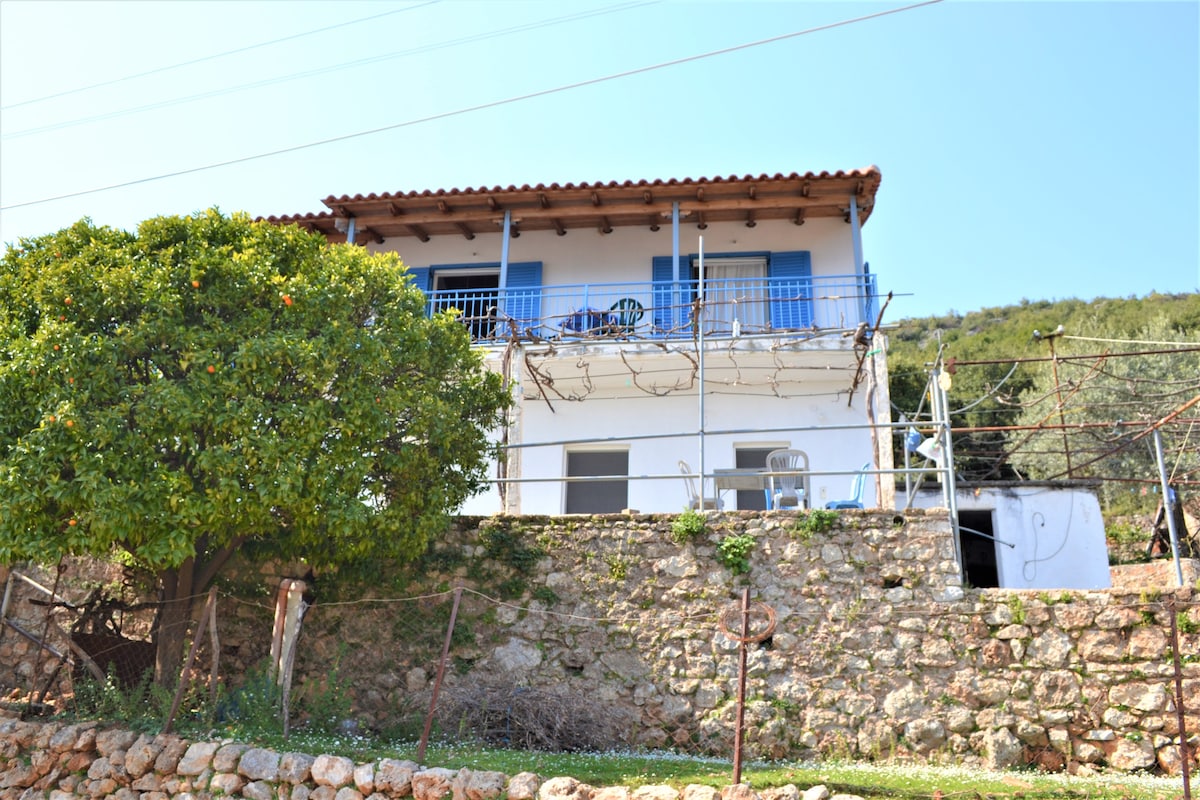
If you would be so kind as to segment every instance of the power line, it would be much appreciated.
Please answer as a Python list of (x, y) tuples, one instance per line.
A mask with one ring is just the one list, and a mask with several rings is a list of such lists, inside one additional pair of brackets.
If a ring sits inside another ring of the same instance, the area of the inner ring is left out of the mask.
[(573, 83), (414, 119), (355, 133), (346, 134), (257, 154), (108, 185), (0, 207), (0, 211), (26, 207), (138, 185), (305, 150), (317, 147), (497, 107), (641, 74), (769, 44), (936, 4), (943, 0), (925, 0), (922, 2), (738, 45)]
[(163, 100), (142, 105), (11, 132), (0, 137), (7, 140), (120, 117), (211, 98), (344, 70), (394, 59), (487, 40), (588, 18), (655, 4), (661, 0), (646, 0), (607, 8), (596, 9), (449, 40), (305, 71)]
[(324, 27), (205, 56), (87, 85), (2, 106), (0, 110), (6, 110), (16, 108), (112, 85), (246, 52), (257, 49), (345, 27), (375, 20), (391, 15), (410, 11), (440, 2), (440, 0), (427, 0), (419, 5), (411, 6)]

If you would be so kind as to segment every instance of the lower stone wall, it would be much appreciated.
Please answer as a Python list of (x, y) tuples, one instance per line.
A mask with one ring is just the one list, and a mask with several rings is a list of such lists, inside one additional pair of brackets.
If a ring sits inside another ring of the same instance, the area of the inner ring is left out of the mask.
[[(738, 687), (738, 644), (727, 635), (747, 587), (757, 611), (774, 615), (774, 633), (747, 649), (746, 747), (748, 756), (766, 758), (903, 758), (1004, 767), (1032, 764), (1048, 769), (1181, 770), (1168, 600), (1176, 603), (1185, 735), (1200, 750), (1200, 608), (1194, 588), (1168, 592), (1152, 587), (1098, 591), (1012, 591), (963, 587), (945, 512), (894, 513), (845, 511), (826, 529), (802, 512), (732, 512), (709, 516), (704, 530), (681, 544), (673, 532), (675, 516), (619, 515), (589, 517), (465, 519), (407, 574), (403, 589), (376, 590), (335, 604), (316, 575), (297, 660), (297, 687), (318, 686), (337, 674), (352, 691), (356, 725), (388, 733), (427, 707), (450, 612), (451, 587), (464, 588), (442, 698), (479, 686), (537, 687), (577, 699), (577, 708), (610, 710), (624, 718), (624, 743), (731, 757)], [(267, 576), (256, 570), (257, 599), (229, 584), (220, 603), (221, 669), (231, 683), (265, 658), (270, 639), (272, 603), (261, 596), (286, 569)], [(743, 572), (729, 557), (733, 543), (748, 546)]]
[[(70, 800), (74, 798), (112, 798), (116, 800), (208, 800), (221, 797), (241, 797), (250, 800), (387, 800), (395, 797), (416, 800), (692, 800), (799, 800), (801, 790), (795, 785), (756, 793), (741, 785), (740, 791), (719, 793), (709, 786), (688, 786), (682, 792), (668, 786), (648, 786), (632, 791), (621, 786), (596, 789), (565, 776), (546, 780), (530, 772), (509, 777), (499, 772), (422, 767), (411, 761), (385, 759), (360, 764), (341, 756), (276, 751), (230, 742), (192, 742), (173, 735), (146, 736), (89, 723), (77, 725), (45, 724), (0, 719), (0, 800)], [(820, 786), (805, 789), (804, 799), (829, 800), (829, 792)], [(862, 800), (850, 795), (836, 795), (841, 800)]]

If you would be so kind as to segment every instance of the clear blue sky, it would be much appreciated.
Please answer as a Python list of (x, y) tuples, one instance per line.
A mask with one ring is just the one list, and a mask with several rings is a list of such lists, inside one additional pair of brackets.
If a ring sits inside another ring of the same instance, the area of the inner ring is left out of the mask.
[[(0, 0), (0, 242), (51, 232), (84, 217), (125, 229), (158, 214), (186, 214), (212, 206), (264, 216), (325, 210), (319, 200), (330, 195), (559, 182), (700, 177), (881, 167), (883, 180), (875, 211), (864, 229), (864, 250), (883, 287), (897, 292), (890, 319), (1046, 299), (1196, 291), (1200, 286), (1200, 3), (942, 2), (663, 68), (476, 110), (480, 106), (904, 7), (897, 3), (442, 0), (438, 2), (71, 2)], [(381, 128), (389, 130), (160, 180), (147, 179)], [(47, 202), (36, 201), (134, 181), (141, 183)]]

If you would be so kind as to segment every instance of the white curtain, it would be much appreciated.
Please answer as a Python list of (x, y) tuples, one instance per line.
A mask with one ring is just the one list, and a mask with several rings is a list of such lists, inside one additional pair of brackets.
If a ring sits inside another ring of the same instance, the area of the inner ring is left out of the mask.
[(734, 328), (734, 321), (738, 320), (741, 330), (752, 333), (765, 328), (768, 322), (767, 294), (766, 290), (767, 262), (765, 257), (736, 258), (706, 257), (704, 261), (705, 275), (705, 303), (704, 316), (706, 333), (730, 333)]

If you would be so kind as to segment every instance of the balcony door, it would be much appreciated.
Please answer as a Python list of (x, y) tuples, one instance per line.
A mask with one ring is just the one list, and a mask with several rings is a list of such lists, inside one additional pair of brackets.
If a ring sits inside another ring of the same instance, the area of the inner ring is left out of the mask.
[[(769, 320), (769, 310), (767, 302), (767, 256), (717, 256), (704, 258), (705, 275), (704, 306), (705, 333), (731, 334), (736, 328), (748, 332), (760, 331), (767, 327)], [(691, 278), (699, 285), (699, 259), (692, 259)]]
[(456, 307), (461, 313), (462, 319), (470, 331), (472, 339), (489, 338), (492, 334), (496, 308), (498, 303), (499, 271), (497, 267), (476, 270), (464, 269), (434, 270), (433, 275), (433, 288), (438, 299), (438, 311)]

